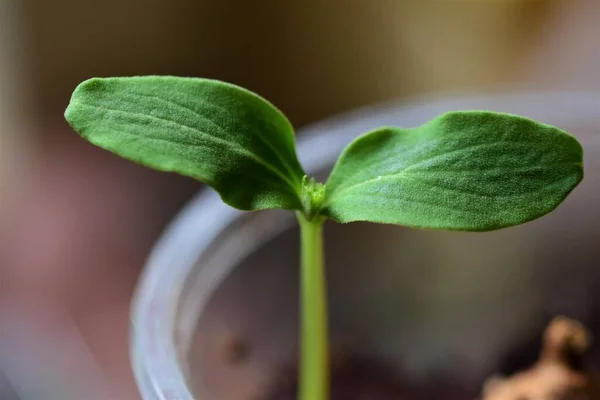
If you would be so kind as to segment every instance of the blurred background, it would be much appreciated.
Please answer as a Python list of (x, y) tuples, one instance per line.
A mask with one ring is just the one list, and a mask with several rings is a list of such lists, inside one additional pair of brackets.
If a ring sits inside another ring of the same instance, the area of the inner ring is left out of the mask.
[(263, 95), (285, 112), (297, 128), (341, 112), (391, 99), (411, 99), (421, 95), (487, 93), (508, 89), (547, 90), (600, 90), (600, 2), (593, 0), (447, 0), (441, 1), (379, 0), (272, 1), (212, 0), (124, 0), (86, 1), (0, 0), (0, 399), (49, 399), (47, 389), (58, 386), (65, 388), (62, 399), (138, 399), (128, 357), (129, 303), (135, 283), (149, 250), (164, 226), (201, 185), (185, 178), (149, 171), (84, 143), (67, 125), (62, 116), (74, 87), (82, 80), (96, 76), (165, 74), (216, 78), (239, 84)]

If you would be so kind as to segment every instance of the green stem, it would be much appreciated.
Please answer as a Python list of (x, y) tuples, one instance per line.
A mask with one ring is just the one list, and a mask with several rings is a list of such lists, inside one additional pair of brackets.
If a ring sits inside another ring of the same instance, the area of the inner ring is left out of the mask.
[(327, 400), (329, 396), (329, 373), (328, 324), (326, 290), (326, 284), (323, 249), (323, 218), (318, 218), (309, 222), (304, 215), (297, 213), (301, 231), (301, 277), (300, 281), (301, 309), (301, 332), (299, 390), (299, 400)]

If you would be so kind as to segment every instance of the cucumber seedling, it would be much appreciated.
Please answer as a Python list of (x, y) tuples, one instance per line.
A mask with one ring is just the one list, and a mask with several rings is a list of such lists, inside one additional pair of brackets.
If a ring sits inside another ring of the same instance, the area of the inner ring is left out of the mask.
[(554, 210), (583, 178), (582, 148), (576, 139), (560, 129), (515, 115), (485, 111), (460, 111), (443, 114), (416, 128), (381, 127), (358, 137), (344, 149), (325, 184), (307, 177), (296, 155), (294, 131), (286, 116), (265, 99), (243, 88), (216, 80), (162, 76), (95, 78), (83, 82), (75, 90), (64, 115), (71, 126), (88, 141), (127, 159), (158, 170), (177, 173), (197, 179), (215, 189), (225, 203), (240, 210), (253, 211), (278, 208), (296, 213), (301, 233), (300, 290), (301, 295), (299, 400), (325, 400), (329, 397), (328, 326), (323, 235), (323, 224), (327, 219), (340, 223), (365, 221), (419, 228), (464, 231), (490, 231), (529, 222)]

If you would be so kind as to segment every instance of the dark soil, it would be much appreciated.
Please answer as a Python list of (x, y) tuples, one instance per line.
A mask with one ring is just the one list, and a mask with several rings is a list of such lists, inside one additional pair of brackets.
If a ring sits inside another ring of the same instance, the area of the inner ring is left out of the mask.
[[(354, 358), (332, 367), (330, 400), (430, 400), (434, 399), (455, 400), (474, 399), (476, 394), (448, 383), (442, 381), (424, 388), (411, 387), (400, 380), (398, 375), (385, 366), (369, 360)], [(296, 400), (297, 387), (296, 383), (297, 369), (289, 369), (283, 372), (277, 386), (266, 396), (262, 400)]]
[[(366, 361), (353, 360), (352, 362), (347, 362), (340, 366), (332, 368), (331, 383), (331, 400), (407, 400), (411, 399), (408, 389), (392, 375), (389, 371), (382, 367)], [(271, 394), (267, 395), (264, 400), (296, 400), (297, 387), (296, 382), (297, 371), (290, 369), (283, 373), (280, 381)]]

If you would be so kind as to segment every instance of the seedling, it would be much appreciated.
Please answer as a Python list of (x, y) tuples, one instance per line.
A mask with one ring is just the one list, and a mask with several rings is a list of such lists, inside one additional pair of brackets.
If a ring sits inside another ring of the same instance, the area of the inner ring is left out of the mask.
[(340, 223), (366, 221), (420, 228), (462, 231), (490, 231), (529, 222), (554, 210), (583, 178), (582, 147), (572, 136), (557, 128), (514, 115), (484, 111), (447, 112), (416, 128), (383, 127), (359, 136), (343, 150), (325, 184), (307, 177), (297, 158), (293, 128), (287, 118), (266, 100), (243, 88), (216, 80), (159, 76), (118, 78), (94, 78), (81, 83), (74, 92), (65, 115), (71, 126), (90, 142), (125, 158), (158, 170), (178, 173), (202, 181), (217, 191), (225, 203), (240, 210), (254, 211), (277, 208), (296, 212), (301, 232), (301, 349), (299, 375), (299, 399), (304, 400), (327, 400), (329, 392), (327, 307), (322, 224), (328, 219)]

